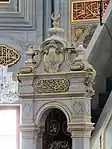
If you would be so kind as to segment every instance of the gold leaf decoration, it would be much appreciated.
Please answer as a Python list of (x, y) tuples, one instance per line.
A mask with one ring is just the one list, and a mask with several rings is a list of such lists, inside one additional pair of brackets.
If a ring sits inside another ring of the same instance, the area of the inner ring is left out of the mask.
[[(99, 0), (95, 0), (93, 1), (78, 1), (72, 2), (72, 22), (79, 21), (90, 20), (94, 20), (99, 19), (100, 15), (100, 2)], [(103, 13), (104, 13), (106, 8), (107, 8), (109, 1), (110, 0), (105, 1), (107, 0), (103, 0), (102, 3)]]
[(15, 64), (19, 61), (20, 57), (19, 53), (13, 48), (6, 45), (0, 45), (0, 65), (6, 65), (11, 66)]
[(69, 88), (69, 80), (68, 80), (64, 78), (62, 79), (48, 79), (50, 80), (44, 79), (40, 79), (36, 81), (35, 80), (35, 85), (37, 92), (42, 93), (50, 93), (63, 92), (67, 91)]
[(76, 28), (75, 32), (76, 40), (76, 41), (81, 37), (84, 32), (85, 29), (83, 28)]

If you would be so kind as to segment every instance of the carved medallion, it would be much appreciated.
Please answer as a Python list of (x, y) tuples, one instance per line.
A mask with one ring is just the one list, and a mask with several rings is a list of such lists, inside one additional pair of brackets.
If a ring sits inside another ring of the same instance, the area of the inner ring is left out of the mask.
[[(79, 21), (83, 20), (81, 21), (88, 20), (99, 19), (100, 15), (100, 1), (75, 1), (77, 2), (72, 2), (72, 22), (78, 21), (79, 19)], [(102, 1), (102, 3), (103, 13), (104, 13), (106, 8), (107, 8), (109, 2), (108, 0), (106, 1)]]
[(51, 120), (48, 125), (47, 132), (48, 130), (49, 135), (54, 136), (56, 136), (58, 133), (60, 129), (60, 126), (57, 120)]
[(69, 80), (68, 80), (64, 78), (62, 79), (45, 79), (47, 80), (40, 79), (36, 81), (35, 85), (37, 92), (42, 93), (50, 93), (63, 92), (68, 90), (69, 88)]
[(20, 57), (19, 53), (14, 49), (13, 48), (6, 45), (0, 45), (0, 65), (6, 65), (10, 66), (15, 64), (19, 61)]
[(63, 62), (63, 57), (62, 59), (63, 56), (59, 50), (55, 42), (56, 41), (51, 40), (49, 44), (50, 45), (47, 45), (45, 50), (44, 51), (44, 61), (45, 71), (53, 73), (58, 72), (60, 69), (60, 67)]

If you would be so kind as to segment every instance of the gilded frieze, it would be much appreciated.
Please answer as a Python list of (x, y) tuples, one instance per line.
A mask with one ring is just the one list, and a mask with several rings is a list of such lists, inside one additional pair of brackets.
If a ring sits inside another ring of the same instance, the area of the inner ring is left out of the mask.
[(15, 64), (19, 61), (20, 57), (19, 53), (13, 48), (6, 45), (0, 45), (0, 65), (6, 65), (10, 66)]
[[(94, 20), (99, 19), (100, 15), (100, 1), (98, 0), (96, 1), (80, 1), (72, 2), (72, 22), (79, 21)], [(108, 0), (106, 1), (102, 1), (102, 5), (103, 13), (104, 13), (106, 8), (107, 8), (109, 2)]]

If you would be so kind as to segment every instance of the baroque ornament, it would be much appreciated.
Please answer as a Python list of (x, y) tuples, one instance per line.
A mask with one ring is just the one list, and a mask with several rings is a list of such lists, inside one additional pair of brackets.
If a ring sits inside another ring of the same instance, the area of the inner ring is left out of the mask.
[(45, 49), (43, 54), (44, 58), (44, 62), (45, 70), (48, 72), (55, 73), (53, 72), (58, 72), (60, 69), (60, 67), (63, 61), (63, 55), (58, 50), (59, 46), (58, 48), (55, 42), (55, 41), (52, 40), (48, 43), (50, 44), (46, 46), (46, 49)]
[(15, 64), (19, 61), (20, 57), (19, 53), (14, 49), (13, 48), (6, 45), (0, 45), (0, 65), (10, 66)]
[(35, 82), (35, 87), (37, 91), (37, 92), (42, 93), (50, 93), (63, 92), (68, 90), (69, 88), (69, 80), (68, 80), (64, 78), (60, 79), (40, 79), (36, 81)]

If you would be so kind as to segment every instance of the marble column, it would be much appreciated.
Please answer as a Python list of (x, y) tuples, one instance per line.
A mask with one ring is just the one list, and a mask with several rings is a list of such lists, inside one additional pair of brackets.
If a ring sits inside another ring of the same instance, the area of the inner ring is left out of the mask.
[(82, 125), (79, 121), (79, 123), (71, 123), (67, 126), (69, 126), (70, 133), (71, 131), (72, 143), (72, 149), (90, 149), (90, 142), (91, 132), (93, 129), (92, 124), (90, 124), (84, 123), (86, 124), (82, 123)]
[(28, 149), (36, 149), (36, 145), (35, 144), (36, 140), (35, 131), (35, 126), (32, 124), (21, 124), (20, 126), (21, 136), (21, 140), (22, 140), (21, 144), (21, 148), (23, 149), (27, 148)]

